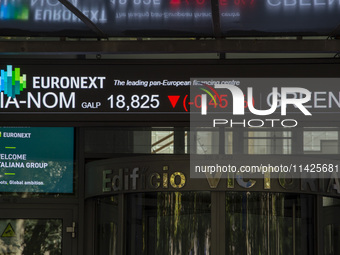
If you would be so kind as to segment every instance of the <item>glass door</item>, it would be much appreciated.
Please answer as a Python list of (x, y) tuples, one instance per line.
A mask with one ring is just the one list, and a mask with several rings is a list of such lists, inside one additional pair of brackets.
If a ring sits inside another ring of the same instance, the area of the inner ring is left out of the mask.
[(226, 249), (226, 255), (263, 254), (268, 254), (283, 255), (287, 254), (294, 255), (311, 255), (316, 254), (315, 250), (314, 213), (315, 209), (314, 196), (310, 195), (300, 194), (268, 193), (260, 192), (226, 192), (226, 233), (225, 237)]
[(62, 209), (47, 209), (43, 208), (39, 209), (27, 209), (23, 208), (9, 209), (4, 209), (0, 208), (0, 254), (27, 255), (25, 254), (38, 255), (48, 255), (75, 254), (72, 248), (72, 241), (75, 237), (75, 225), (72, 221), (72, 210)]

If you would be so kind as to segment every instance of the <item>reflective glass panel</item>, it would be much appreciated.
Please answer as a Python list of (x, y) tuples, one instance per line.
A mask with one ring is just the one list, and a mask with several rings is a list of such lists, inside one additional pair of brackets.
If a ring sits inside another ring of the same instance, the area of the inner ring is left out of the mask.
[(326, 130), (324, 131), (304, 131), (303, 135), (304, 141), (304, 153), (307, 154), (338, 154), (338, 131), (330, 131)]
[(323, 203), (321, 219), (322, 225), (322, 234), (323, 240), (321, 240), (323, 243), (323, 249), (324, 255), (333, 255), (340, 254), (340, 221), (339, 217), (340, 211), (340, 199), (333, 198), (327, 197), (323, 197)]
[(128, 206), (127, 211), (127, 254), (142, 255), (165, 254), (169, 255), (186, 254), (210, 254), (211, 240), (211, 200), (209, 192), (159, 192), (155, 193), (132, 194), (127, 196), (127, 202)]
[[(220, 132), (209, 128), (200, 128), (189, 133), (188, 128), (184, 127), (131, 127), (117, 128), (113, 127), (101, 128), (85, 128), (85, 153), (92, 154), (87, 157), (92, 157), (93, 154), (119, 154), (188, 154), (189, 152), (193, 154), (217, 154), (222, 153), (229, 154), (233, 154), (233, 135), (232, 131)], [(220, 148), (224, 147), (224, 151)]]
[(232, 131), (226, 131), (225, 134), (225, 154), (233, 154), (233, 135)]
[(151, 147), (152, 153), (156, 154), (157, 153), (169, 154), (173, 154), (174, 150), (173, 145), (174, 147), (174, 132), (172, 131), (153, 131), (151, 135), (152, 142)]
[(246, 140), (245, 141), (247, 144), (246, 148), (248, 148), (247, 154), (291, 154), (291, 131), (250, 131), (245, 133)]
[(97, 233), (98, 239), (97, 237), (98, 242), (97, 247), (97, 254), (116, 255), (118, 254), (118, 221), (119, 223), (118, 214), (118, 196), (113, 196), (104, 198), (98, 200), (97, 213), (97, 217), (98, 221), (97, 226)]
[(2, 219), (0, 222), (0, 254), (25, 254), (58, 255), (62, 254), (62, 228), (63, 224), (61, 219)]
[(196, 151), (192, 151), (192, 153), (197, 154), (218, 154), (219, 152), (219, 132), (210, 130), (209, 129), (205, 130), (204, 128), (197, 130), (194, 135), (194, 136), (196, 140)]
[(184, 154), (188, 152), (188, 134), (184, 127), (180, 133), (177, 128), (169, 127), (131, 127), (117, 128), (111, 127), (113, 128), (85, 128), (85, 153), (118, 154)]
[(313, 196), (303, 195), (276, 194), (264, 193), (232, 193), (228, 192), (226, 196), (226, 254), (240, 255), (249, 254), (304, 254), (309, 255), (314, 254), (314, 232), (313, 219), (314, 203)]

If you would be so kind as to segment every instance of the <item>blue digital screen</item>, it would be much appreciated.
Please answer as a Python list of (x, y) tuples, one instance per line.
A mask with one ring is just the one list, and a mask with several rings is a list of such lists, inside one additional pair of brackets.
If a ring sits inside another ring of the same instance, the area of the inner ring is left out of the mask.
[(67, 127), (8, 127), (0, 127), (0, 192), (61, 193), (73, 193), (74, 151), (74, 129)]

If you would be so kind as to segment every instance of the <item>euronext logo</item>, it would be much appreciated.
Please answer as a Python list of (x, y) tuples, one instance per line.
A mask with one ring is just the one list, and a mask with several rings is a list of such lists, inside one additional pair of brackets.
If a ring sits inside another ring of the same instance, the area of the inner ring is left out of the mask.
[(3, 93), (9, 97), (14, 98), (15, 98), (16, 95), (20, 95), (20, 92), (26, 89), (26, 73), (21, 76), (20, 75), (20, 68), (14, 68), (14, 71), (12, 65), (7, 65), (7, 70), (1, 70), (0, 77), (0, 92), (5, 92)]

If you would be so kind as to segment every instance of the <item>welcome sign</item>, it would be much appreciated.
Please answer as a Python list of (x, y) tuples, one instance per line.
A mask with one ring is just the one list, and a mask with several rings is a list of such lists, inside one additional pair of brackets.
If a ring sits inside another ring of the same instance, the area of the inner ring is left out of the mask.
[(0, 127), (0, 192), (18, 192), (51, 193), (73, 193), (74, 153), (74, 129), (63, 127), (58, 128), (50, 127)]

